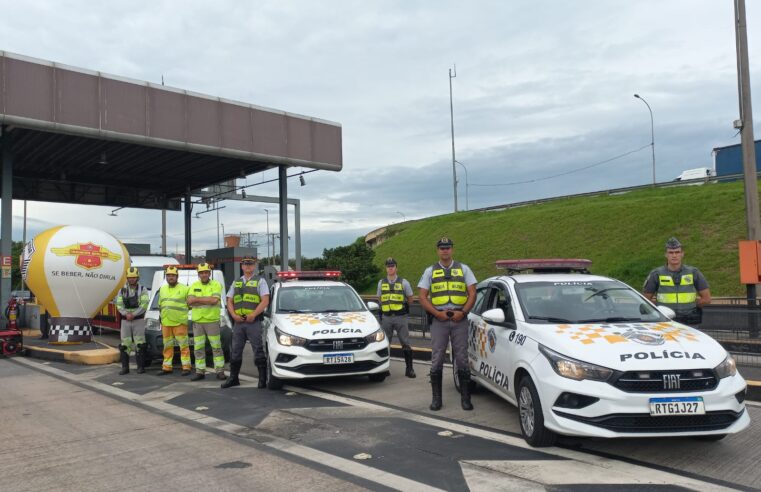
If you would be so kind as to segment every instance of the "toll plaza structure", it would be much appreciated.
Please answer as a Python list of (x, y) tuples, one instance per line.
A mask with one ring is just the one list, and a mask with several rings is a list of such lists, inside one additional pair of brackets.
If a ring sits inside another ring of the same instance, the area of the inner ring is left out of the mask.
[[(296, 166), (317, 170), (340, 171), (342, 167), (342, 128), (338, 123), (112, 75), (0, 51), (0, 145), (2, 149), (0, 200), (0, 251), (3, 261), (11, 256), (12, 199), (180, 211), (184, 212), (186, 258), (191, 256), (191, 221), (192, 197), (201, 195), (201, 189), (277, 167), (279, 172), (279, 211), (282, 265), (288, 265), (287, 168)], [(0, 284), (0, 305), (6, 305), (11, 289), (10, 271), (4, 269)]]

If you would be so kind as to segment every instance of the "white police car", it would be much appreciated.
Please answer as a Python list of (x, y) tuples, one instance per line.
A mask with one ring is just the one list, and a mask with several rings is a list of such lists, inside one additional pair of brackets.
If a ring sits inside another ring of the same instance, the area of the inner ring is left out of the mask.
[(551, 445), (558, 434), (578, 436), (615, 437), (699, 436), (710, 441), (746, 429), (750, 421), (744, 402), (746, 384), (736, 369), (735, 361), (720, 344), (704, 333), (671, 320), (674, 314), (669, 308), (656, 307), (636, 291), (620, 281), (587, 273), (590, 260), (508, 260), (496, 262), (498, 267), (509, 269), (506, 275), (492, 277), (478, 284), (476, 302), (469, 316), (469, 363), (474, 385), (483, 386), (518, 407), (521, 432), (528, 443), (535, 446)]
[[(375, 317), (352, 287), (337, 280), (341, 272), (278, 272), (279, 281), (272, 286), (271, 301), (263, 320), (265, 350), (267, 357), (267, 386), (271, 389), (280, 389), (286, 379), (298, 380), (327, 377), (355, 375), (367, 375), (371, 381), (381, 382), (387, 377), (389, 368), (389, 342)], [(378, 309), (377, 303), (368, 303), (369, 309)]]

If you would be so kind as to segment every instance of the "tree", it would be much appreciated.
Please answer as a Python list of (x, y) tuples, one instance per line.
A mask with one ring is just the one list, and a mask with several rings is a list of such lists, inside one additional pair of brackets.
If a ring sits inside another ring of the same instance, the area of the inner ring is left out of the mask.
[(324, 250), (323, 253), (324, 267), (330, 269), (340, 270), (344, 281), (359, 291), (361, 291), (375, 281), (379, 272), (379, 268), (372, 263), (375, 255), (373, 250), (367, 247), (364, 241), (364, 237), (359, 237), (353, 244)]

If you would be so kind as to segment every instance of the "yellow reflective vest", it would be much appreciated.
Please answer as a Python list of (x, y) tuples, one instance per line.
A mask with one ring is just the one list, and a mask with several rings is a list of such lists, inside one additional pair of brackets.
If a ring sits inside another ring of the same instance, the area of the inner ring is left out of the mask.
[(464, 274), (462, 266), (459, 262), (453, 262), (449, 268), (444, 268), (438, 262), (432, 266), (432, 276), (430, 292), (431, 302), (434, 306), (441, 306), (447, 304), (453, 304), (457, 306), (464, 306), (468, 298)]
[(233, 298), (234, 310), (239, 316), (246, 315), (254, 312), (257, 307), (261, 302), (261, 298), (259, 294), (259, 282), (264, 281), (259, 277), (253, 277), (246, 281), (242, 277), (233, 283)]
[(188, 296), (201, 297), (215, 297), (221, 302), (213, 305), (192, 306), (191, 313), (192, 319), (194, 323), (210, 323), (220, 321), (221, 315), (221, 310), (222, 286), (217, 280), (210, 279), (205, 285), (199, 280), (191, 285), (188, 292)]
[(399, 278), (398, 277), (394, 283), (389, 282), (388, 278), (383, 278), (380, 283), (381, 296), (380, 297), (381, 308), (383, 313), (407, 313), (407, 306), (403, 283), (403, 279)]
[(164, 326), (172, 326), (187, 325), (188, 321), (188, 307), (187, 302), (188, 288), (186, 285), (177, 283), (173, 288), (166, 284), (162, 285), (159, 291), (159, 304), (161, 324)]

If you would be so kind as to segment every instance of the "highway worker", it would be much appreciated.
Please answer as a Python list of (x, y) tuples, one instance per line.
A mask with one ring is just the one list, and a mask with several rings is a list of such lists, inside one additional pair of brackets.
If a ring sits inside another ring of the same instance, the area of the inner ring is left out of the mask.
[(121, 342), (119, 346), (121, 367), (120, 375), (129, 374), (129, 353), (134, 349), (137, 368), (137, 372), (141, 374), (145, 372), (145, 362), (147, 355), (147, 348), (145, 334), (145, 314), (147, 310), (149, 301), (148, 289), (139, 284), (139, 270), (135, 267), (129, 267), (127, 274), (127, 283), (119, 292), (116, 299), (116, 307), (121, 316), (120, 336)]
[(391, 341), (395, 330), (402, 346), (406, 367), (405, 376), (409, 378), (416, 378), (413, 366), (413, 353), (409, 341), (408, 320), (409, 306), (413, 300), (413, 291), (407, 279), (397, 277), (397, 263), (394, 258), (390, 257), (385, 261), (386, 271), (386, 277), (380, 280), (377, 287), (377, 293), (381, 306), (381, 325), (391, 343)]
[(458, 378), (461, 390), (461, 405), (464, 410), (473, 410), (470, 398), (470, 374), (467, 349), (468, 343), (468, 323), (467, 316), (475, 302), (477, 281), (469, 266), (453, 260), (453, 241), (447, 237), (443, 237), (436, 243), (439, 261), (425, 270), (418, 284), (419, 292), (419, 302), (431, 317), (432, 357), (430, 375), (432, 390), (432, 402), (429, 409), (436, 411), (442, 407), (442, 384), (443, 366), (447, 345), (451, 339), (453, 356), (458, 372)]
[(254, 356), (254, 363), (258, 371), (258, 388), (264, 388), (266, 384), (266, 357), (263, 349), (261, 321), (263, 317), (263, 313), (269, 304), (270, 296), (269, 287), (264, 279), (256, 273), (256, 258), (252, 256), (244, 256), (241, 261), (242, 276), (233, 282), (227, 293), (227, 309), (234, 322), (232, 337), (232, 343), (230, 367), (230, 375), (220, 387), (227, 388), (240, 385), (239, 374), (242, 364), (243, 351), (247, 339), (251, 345)]
[(166, 284), (162, 285), (159, 291), (159, 299), (158, 304), (160, 312), (160, 319), (162, 328), (163, 350), (163, 359), (162, 370), (157, 374), (162, 375), (171, 374), (173, 370), (174, 345), (179, 345), (183, 377), (189, 375), (191, 371), (191, 362), (188, 335), (188, 307), (187, 302), (188, 286), (178, 283), (178, 267), (170, 265), (166, 267), (165, 274)]
[(222, 380), (226, 379), (224, 371), (224, 354), (222, 348), (220, 320), (221, 316), (223, 287), (218, 281), (211, 279), (212, 271), (210, 265), (205, 262), (197, 265), (198, 280), (189, 287), (187, 301), (188, 305), (191, 309), (191, 315), (193, 323), (193, 330), (195, 365), (195, 373), (190, 381), (197, 381), (205, 378), (206, 366), (206, 353), (205, 348), (207, 337), (212, 349), (214, 367), (217, 379)]
[(683, 264), (684, 251), (682, 245), (677, 239), (672, 237), (665, 243), (665, 250), (666, 264), (651, 271), (643, 287), (645, 297), (659, 305), (667, 306), (676, 312), (675, 321), (694, 327), (699, 326), (702, 321), (702, 307), (711, 303), (711, 296), (708, 283), (704, 276), (697, 268)]

